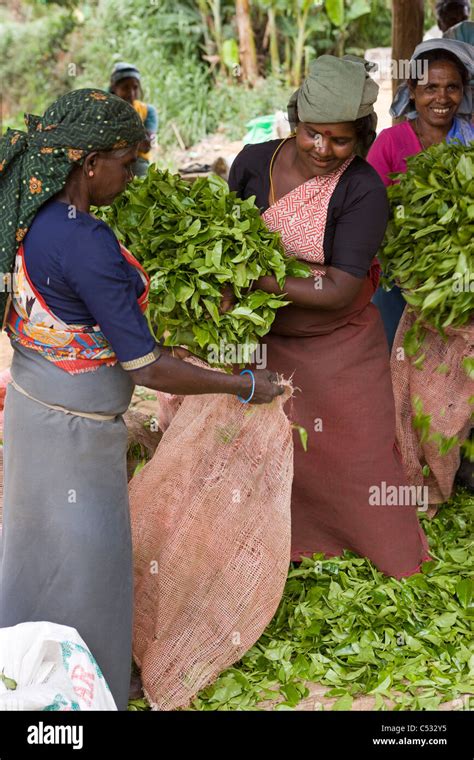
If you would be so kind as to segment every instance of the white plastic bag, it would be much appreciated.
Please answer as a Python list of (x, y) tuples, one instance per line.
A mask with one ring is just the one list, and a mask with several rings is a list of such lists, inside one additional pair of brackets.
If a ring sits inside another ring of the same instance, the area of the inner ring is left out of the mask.
[(80, 636), (74, 628), (46, 622), (27, 622), (12, 627), (0, 629), (0, 711), (27, 711), (31, 710), (52, 711), (117, 710), (109, 688), (95, 659)]

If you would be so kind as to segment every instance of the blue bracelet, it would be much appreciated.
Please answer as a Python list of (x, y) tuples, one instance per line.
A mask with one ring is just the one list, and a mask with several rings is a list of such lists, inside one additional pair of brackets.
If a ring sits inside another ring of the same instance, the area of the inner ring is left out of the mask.
[(245, 399), (244, 399), (240, 396), (238, 396), (238, 398), (242, 403), (246, 403), (250, 402), (254, 395), (255, 389), (255, 378), (254, 374), (251, 370), (245, 369), (239, 374), (242, 375), (247, 374), (251, 375), (252, 381), (252, 389), (249, 398)]

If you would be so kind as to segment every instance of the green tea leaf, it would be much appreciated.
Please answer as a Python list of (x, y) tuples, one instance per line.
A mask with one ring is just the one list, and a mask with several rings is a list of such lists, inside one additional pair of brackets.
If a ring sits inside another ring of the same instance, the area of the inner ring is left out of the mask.
[[(261, 275), (274, 275), (282, 287), (287, 276), (298, 277), (312, 276), (308, 266), (285, 254), (279, 235), (267, 229), (253, 198), (243, 201), (230, 191), (226, 182), (213, 174), (189, 184), (177, 176), (151, 165), (145, 179), (135, 179), (108, 210), (98, 210), (97, 214), (112, 226), (123, 243), (131, 250), (151, 276), (148, 319), (152, 333), (160, 337), (165, 335), (167, 345), (184, 345), (203, 359), (210, 360), (209, 346), (220, 342), (231, 343), (238, 349), (258, 342), (271, 329), (276, 311), (289, 303), (284, 297), (251, 290), (252, 285)], [(225, 285), (234, 290), (235, 302), (231, 310), (220, 315), (221, 298)]]
[(466, 578), (458, 582), (456, 586), (456, 594), (462, 606), (466, 609), (469, 607), (474, 596), (474, 580)]
[(332, 709), (334, 711), (347, 711), (351, 710), (353, 702), (353, 698), (350, 694), (346, 693), (345, 695), (341, 697), (333, 704)]

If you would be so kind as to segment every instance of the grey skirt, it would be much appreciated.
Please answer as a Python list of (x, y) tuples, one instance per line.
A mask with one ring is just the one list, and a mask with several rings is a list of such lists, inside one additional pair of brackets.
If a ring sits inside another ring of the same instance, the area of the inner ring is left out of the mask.
[(4, 502), (3, 529), (0, 547), (0, 628), (30, 621), (48, 621), (76, 628), (98, 662), (119, 710), (126, 710), (130, 683), (133, 600), (132, 553), (126, 465), (127, 431), (122, 416), (131, 401), (133, 383), (127, 372), (118, 365), (72, 376), (30, 349), (15, 345), (11, 372), (13, 380), (36, 399), (72, 410), (116, 415), (113, 420), (88, 419), (48, 408), (26, 397), (11, 385), (7, 387), (4, 421)]

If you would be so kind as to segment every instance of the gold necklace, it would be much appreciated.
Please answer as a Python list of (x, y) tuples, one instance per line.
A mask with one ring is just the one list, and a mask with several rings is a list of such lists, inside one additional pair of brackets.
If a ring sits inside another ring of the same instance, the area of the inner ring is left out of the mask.
[(269, 173), (270, 183), (271, 205), (275, 204), (275, 196), (273, 182), (272, 174), (274, 161), (280, 149), (286, 141), (296, 136), (293, 132), (288, 137), (284, 138), (281, 142), (277, 147), (272, 156), (270, 164)]

